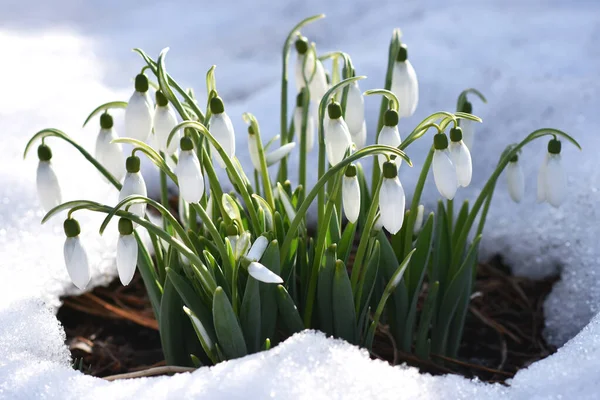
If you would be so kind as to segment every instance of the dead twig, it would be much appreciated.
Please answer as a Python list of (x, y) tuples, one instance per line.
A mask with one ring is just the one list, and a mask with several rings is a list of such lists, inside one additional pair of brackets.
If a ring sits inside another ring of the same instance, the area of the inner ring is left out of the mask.
[(103, 380), (111, 381), (136, 378), (171, 374), (187, 372), (191, 372), (196, 370), (196, 368), (189, 367), (171, 366), (163, 366), (159, 367), (150, 368), (145, 370), (121, 374), (113, 375), (102, 378)]

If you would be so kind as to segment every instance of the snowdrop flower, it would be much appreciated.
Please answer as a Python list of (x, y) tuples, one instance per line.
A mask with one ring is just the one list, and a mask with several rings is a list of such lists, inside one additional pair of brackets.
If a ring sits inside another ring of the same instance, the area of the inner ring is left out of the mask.
[[(235, 154), (235, 138), (234, 129), (231, 121), (224, 108), (224, 104), (221, 98), (217, 96), (212, 98), (210, 102), (210, 108), (212, 115), (210, 121), (210, 132), (219, 143), (227, 155), (231, 158), (233, 158)], [(215, 149), (213, 152), (218, 163), (223, 168), (227, 167), (225, 163), (218, 152)]]
[(317, 59), (315, 64), (315, 56), (313, 51), (309, 51), (309, 44), (306, 37), (301, 36), (296, 40), (295, 45), (297, 52), (297, 58), (295, 68), (295, 77), (297, 90), (300, 91), (305, 85), (304, 78), (302, 74), (306, 58), (305, 76), (308, 83), (311, 99), (311, 101), (316, 102), (318, 104), (327, 91), (329, 87), (325, 70), (321, 61)]
[[(303, 103), (304, 89), (298, 94), (296, 104), (296, 108), (294, 112), (294, 121), (295, 135), (298, 139), (302, 145), (302, 130), (303, 108)], [(313, 114), (309, 111), (307, 116), (306, 137), (306, 151), (307, 153), (311, 152), (314, 146), (315, 128), (314, 120)]]
[(177, 145), (181, 134), (178, 132), (174, 135), (169, 145), (167, 147), (167, 141), (172, 130), (177, 124), (177, 118), (172, 106), (162, 92), (160, 90), (156, 92), (156, 107), (153, 121), (155, 138), (158, 145), (159, 150), (169, 155), (174, 154), (177, 150)]
[(230, 224), (227, 228), (226, 230), (227, 238), (229, 241), (233, 250), (235, 251), (238, 239), (239, 239), (239, 231), (236, 225), (234, 224)]
[[(395, 110), (389, 109), (384, 113), (384, 124), (377, 138), (377, 144), (382, 145), (386, 145), (397, 148), (401, 145), (401, 140), (397, 125), (398, 125), (399, 118), (398, 114)], [(383, 168), (383, 164), (387, 161), (387, 156), (381, 153), (378, 157), (380, 168)], [(400, 166), (402, 161), (401, 157), (396, 157), (394, 161), (398, 169)]]
[[(140, 171), (140, 159), (136, 156), (129, 156), (126, 161), (126, 168), (127, 172), (120, 192), (118, 201), (120, 202), (127, 197), (133, 195), (140, 195), (146, 197), (147, 193), (146, 185), (143, 177)], [(146, 203), (136, 203), (129, 206), (129, 211), (143, 218), (146, 210)]]
[(450, 141), (449, 149), (450, 157), (455, 167), (459, 186), (466, 187), (470, 184), (472, 177), (472, 161), (470, 152), (468, 148), (464, 143), (462, 139), (462, 131), (460, 127), (450, 129)]
[[(258, 143), (258, 137), (255, 133), (251, 125), (248, 128), (248, 144), (250, 156), (252, 163), (254, 167), (257, 171), (262, 171), (259, 154)], [(293, 142), (284, 145), (280, 147), (265, 155), (265, 160), (268, 167), (278, 162), (285, 157), (292, 151), (296, 144)]]
[(385, 162), (383, 166), (383, 181), (379, 195), (379, 205), (383, 227), (391, 234), (396, 234), (401, 228), (403, 223), (405, 210), (405, 193), (398, 177), (398, 171), (394, 162)]
[(342, 204), (344, 213), (349, 222), (355, 223), (359, 217), (361, 205), (361, 198), (360, 187), (357, 175), (357, 170), (355, 164), (350, 164), (346, 169), (343, 177), (342, 186)]
[(107, 113), (105, 113), (100, 116), (100, 124), (101, 128), (97, 137), (95, 147), (95, 157), (108, 171), (117, 181), (121, 181), (125, 175), (124, 158), (121, 143), (110, 143), (118, 137), (113, 127), (113, 119), (111, 115)]
[(266, 283), (283, 283), (283, 279), (259, 262), (269, 243), (268, 239), (262, 235), (256, 239), (245, 258), (245, 262), (247, 263), (247, 269), (250, 276), (259, 281)]
[(435, 148), (432, 162), (434, 179), (436, 186), (440, 194), (448, 200), (452, 200), (456, 193), (458, 186), (458, 180), (455, 165), (452, 163), (448, 149), (448, 141), (447, 136), (443, 133), (439, 133), (434, 136), (434, 148)]
[(38, 147), (38, 155), (39, 161), (37, 171), (36, 181), (38, 197), (43, 208), (47, 212), (62, 203), (62, 197), (61, 188), (51, 163), (52, 153), (50, 147), (43, 144)]
[(125, 122), (126, 136), (132, 138), (142, 141), (146, 141), (151, 133), (152, 129), (153, 107), (148, 92), (149, 85), (147, 77), (142, 74), (138, 74), (135, 79), (135, 90), (128, 102), (125, 114)]
[(357, 81), (354, 81), (349, 87), (348, 91), (345, 118), (352, 140), (355, 144), (357, 149), (360, 149), (364, 147), (366, 143), (366, 126), (363, 94), (360, 89)]
[(180, 146), (181, 150), (175, 172), (178, 179), (178, 183), (181, 197), (188, 203), (198, 203), (201, 199), (204, 193), (204, 180), (203, 175), (199, 161), (194, 149), (192, 140), (187, 137), (183, 137), (180, 141)]
[(325, 126), (324, 137), (326, 148), (327, 159), (332, 166), (338, 164), (344, 157), (352, 145), (352, 140), (346, 124), (342, 115), (342, 110), (340, 104), (336, 102), (333, 102), (328, 105), (328, 114), (330, 119)]
[(399, 102), (399, 108), (398, 112), (400, 117), (409, 117), (415, 112), (418, 102), (419, 93), (418, 90), (418, 80), (414, 69), (408, 59), (407, 46), (402, 44), (398, 52), (398, 54), (393, 66), (391, 91), (395, 94)]
[(508, 189), (509, 194), (512, 200), (518, 203), (522, 200), (524, 193), (524, 176), (522, 170), (518, 161), (518, 155), (516, 155), (511, 158), (506, 168), (506, 172)]
[(117, 248), (116, 259), (117, 269), (121, 283), (126, 286), (130, 283), (134, 275), (137, 263), (138, 251), (138, 245), (134, 235), (133, 234), (133, 224), (129, 219), (121, 218), (118, 223), (118, 227), (120, 235), (117, 242)]
[(538, 201), (546, 201), (554, 207), (558, 207), (563, 203), (566, 196), (566, 174), (562, 166), (561, 159), (561, 142), (556, 139), (551, 139), (548, 144), (548, 151), (540, 169), (538, 176)]
[[(463, 141), (467, 147), (472, 151), (474, 143), (475, 125), (475, 121), (465, 119), (461, 119), (459, 122), (461, 128), (463, 132)], [(472, 114), (473, 108), (472, 110), (472, 105), (469, 101), (465, 101), (465, 102), (461, 111), (467, 113)]]
[(80, 227), (78, 222), (75, 219), (69, 218), (64, 221), (64, 231), (67, 237), (63, 249), (66, 268), (69, 275), (74, 285), (81, 290), (85, 289), (90, 280), (90, 275), (87, 254), (81, 243), (79, 235), (80, 233)]

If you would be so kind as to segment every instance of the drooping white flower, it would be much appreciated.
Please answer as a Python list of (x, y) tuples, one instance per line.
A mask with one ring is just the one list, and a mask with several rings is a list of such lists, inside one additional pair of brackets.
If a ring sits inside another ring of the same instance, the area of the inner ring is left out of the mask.
[(264, 236), (259, 236), (254, 242), (251, 247), (246, 256), (250, 261), (260, 261), (263, 255), (267, 248), (269, 243), (268, 239)]
[[(140, 159), (136, 156), (129, 156), (126, 161), (126, 166), (127, 172), (121, 189), (119, 195), (119, 202), (131, 195), (139, 195), (147, 197), (147, 190), (145, 182), (140, 170)], [(129, 211), (143, 218), (146, 210), (146, 203), (136, 203), (129, 206)]]
[(88, 260), (86, 250), (82, 245), (79, 237), (80, 231), (79, 223), (75, 219), (69, 218), (64, 221), (64, 231), (67, 237), (64, 246), (63, 250), (66, 268), (69, 275), (74, 285), (81, 290), (85, 289), (90, 280), (90, 274)]
[[(387, 145), (393, 147), (399, 147), (401, 143), (401, 138), (397, 127), (399, 118), (398, 114), (395, 110), (389, 109), (384, 113), (384, 124), (377, 139), (377, 144), (382, 145)], [(387, 161), (387, 156), (381, 153), (378, 158), (380, 168), (383, 168), (383, 164)], [(402, 161), (402, 157), (395, 157), (394, 162), (399, 169)]]
[[(320, 60), (315, 60), (313, 51), (309, 51), (309, 44), (307, 38), (301, 36), (296, 40), (295, 45), (297, 52), (297, 56), (295, 68), (295, 79), (298, 92), (305, 87), (305, 77), (309, 83), (310, 99), (318, 104), (327, 91), (329, 87), (325, 70)], [(303, 67), (305, 72), (304, 77), (302, 73)]]
[(453, 163), (452, 163), (448, 149), (448, 140), (445, 134), (439, 133), (434, 136), (434, 147), (435, 147), (432, 164), (434, 179), (437, 188), (440, 194), (448, 200), (452, 200), (456, 193), (458, 186), (458, 182), (456, 169)]
[(352, 143), (351, 137), (346, 124), (342, 116), (341, 106), (336, 102), (328, 104), (328, 114), (330, 119), (324, 127), (324, 137), (326, 148), (327, 159), (332, 166), (338, 164), (344, 157), (347, 151), (351, 149)]
[[(463, 141), (470, 151), (473, 150), (475, 130), (475, 121), (470, 120), (466, 119), (461, 119), (459, 122), (463, 135)], [(473, 109), (472, 108), (472, 104), (468, 101), (464, 101), (461, 111), (467, 113), (472, 114)]]
[(383, 227), (383, 218), (382, 220), (380, 209), (378, 209), (378, 210), (375, 217), (373, 226), (373, 230), (377, 232), (381, 231)]
[[(229, 117), (224, 109), (224, 104), (221, 98), (217, 96), (212, 98), (210, 102), (210, 107), (212, 115), (210, 119), (210, 127), (209, 129), (211, 133), (221, 146), (227, 155), (231, 158), (235, 156), (235, 135), (233, 125)], [(226, 165), (219, 153), (213, 148), (214, 156), (221, 168), (225, 168)]]
[(138, 74), (135, 80), (135, 90), (128, 102), (125, 114), (125, 124), (126, 136), (132, 138), (145, 142), (148, 138), (152, 131), (153, 109), (152, 103), (148, 91), (149, 85), (147, 77), (142, 74)]
[[(254, 168), (258, 171), (262, 171), (259, 153), (258, 140), (258, 135), (255, 134), (251, 125), (248, 128), (248, 144), (250, 157)], [(267, 166), (268, 167), (278, 162), (289, 154), (295, 148), (295, 141), (284, 145), (264, 155)], [(263, 153), (265, 150), (263, 146)]]
[(202, 170), (197, 156), (194, 150), (193, 143), (191, 139), (187, 137), (183, 137), (180, 141), (181, 150), (175, 172), (178, 179), (180, 194), (187, 203), (198, 203), (201, 199), (204, 193), (204, 180)]
[(402, 118), (411, 116), (415, 111), (418, 103), (419, 93), (418, 82), (416, 73), (408, 58), (406, 45), (403, 44), (400, 48), (396, 59), (394, 63), (392, 74), (392, 82), (391, 91), (397, 96), (399, 103), (398, 115)]
[(545, 200), (554, 207), (558, 207), (564, 202), (567, 193), (566, 189), (567, 181), (566, 174), (561, 162), (561, 142), (556, 139), (551, 139), (548, 144), (548, 151), (546, 157), (538, 175), (538, 201)]
[(470, 152), (468, 148), (464, 143), (462, 139), (462, 131), (460, 127), (450, 129), (450, 137), (451, 141), (449, 147), (450, 157), (456, 169), (456, 173), (459, 186), (466, 187), (470, 184), (472, 177), (472, 161)]
[(43, 144), (38, 147), (38, 155), (39, 161), (36, 176), (36, 184), (39, 201), (46, 212), (59, 205), (62, 203), (62, 194), (60, 185), (51, 163), (52, 153), (50, 148), (44, 144)]
[(405, 208), (405, 194), (398, 176), (398, 171), (395, 163), (386, 161), (383, 166), (382, 172), (383, 176), (383, 180), (379, 195), (379, 205), (383, 227), (391, 234), (396, 234), (401, 228), (404, 220)]
[(266, 160), (267, 166), (270, 166), (275, 164), (285, 157), (290, 154), (293, 149), (294, 149), (296, 145), (295, 141), (284, 145), (270, 152), (265, 156)]
[(171, 140), (169, 145), (167, 147), (167, 141), (172, 130), (177, 124), (177, 118), (172, 106), (162, 92), (160, 90), (156, 92), (156, 108), (154, 114), (154, 119), (153, 124), (155, 137), (159, 150), (169, 155), (173, 154), (177, 151), (177, 147), (180, 137), (180, 132), (178, 131)]
[(522, 170), (518, 161), (518, 157), (516, 154), (509, 162), (506, 168), (507, 183), (508, 189), (509, 194), (512, 200), (518, 203), (522, 200), (524, 194), (525, 186), (524, 176)]
[(358, 150), (364, 147), (366, 143), (366, 133), (367, 135), (366, 127), (364, 103), (364, 98), (359, 86), (358, 81), (354, 81), (350, 86), (349, 84), (346, 107), (345, 118), (352, 140)]
[(355, 165), (351, 164), (346, 168), (342, 183), (342, 204), (344, 213), (349, 222), (355, 223), (359, 217), (361, 205), (361, 195), (359, 182), (357, 176), (357, 170)]
[(258, 262), (251, 262), (248, 267), (248, 272), (250, 276), (259, 281), (266, 283), (274, 283), (278, 284), (283, 282), (282, 278), (270, 270), (262, 264)]
[(137, 263), (138, 253), (138, 245), (135, 237), (133, 234), (133, 225), (131, 221), (122, 217), (119, 221), (118, 227), (120, 235), (117, 242), (117, 250), (116, 259), (117, 269), (121, 283), (125, 286), (130, 283), (134, 275)]
[[(304, 91), (301, 91), (297, 97), (296, 107), (294, 113), (294, 125), (295, 135), (301, 146), (303, 138), (302, 133), (303, 105), (303, 95)], [(307, 153), (311, 152), (314, 146), (315, 131), (315, 127), (313, 114), (309, 111), (307, 114), (306, 131), (306, 151)]]
[(118, 137), (113, 127), (113, 117), (107, 113), (105, 113), (100, 116), (100, 122), (101, 128), (97, 137), (95, 147), (95, 157), (99, 163), (103, 165), (108, 171), (117, 181), (121, 181), (125, 175), (124, 158), (122, 147), (120, 143), (112, 143), (112, 141)]

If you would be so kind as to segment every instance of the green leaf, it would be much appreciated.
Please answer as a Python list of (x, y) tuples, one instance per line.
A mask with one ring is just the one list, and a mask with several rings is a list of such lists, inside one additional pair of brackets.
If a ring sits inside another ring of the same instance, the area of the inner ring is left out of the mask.
[[(260, 282), (259, 287), (261, 303), (261, 342), (268, 338), (273, 344), (277, 343), (275, 332), (277, 321), (277, 290), (275, 285)], [(276, 274), (281, 276), (280, 259), (278, 243), (276, 240), (273, 240), (266, 249), (261, 259), (261, 263), (270, 270)]]
[(357, 224), (355, 223), (348, 222), (345, 227), (342, 234), (338, 244), (339, 252), (339, 257), (343, 262), (347, 264), (350, 255), (353, 248), (354, 240), (356, 233)]
[(451, 245), (450, 238), (448, 235), (448, 223), (446, 211), (442, 201), (438, 201), (438, 205), (435, 224), (433, 257), (432, 262), (430, 278), (433, 281), (440, 281), (440, 292), (443, 293), (446, 282), (447, 276), (451, 261)]
[(336, 250), (337, 246), (334, 244), (329, 247), (325, 252), (325, 264), (318, 270), (317, 301), (319, 325), (319, 329), (328, 335), (334, 335), (333, 318), (333, 286), (336, 258)]
[(428, 294), (424, 304), (419, 322), (419, 326), (416, 338), (415, 354), (422, 359), (428, 359), (430, 347), (429, 332), (430, 326), (434, 315), (437, 302), (437, 296), (439, 289), (439, 282), (437, 281), (430, 285)]
[(261, 305), (259, 287), (259, 282), (250, 276), (249, 276), (247, 281), (240, 312), (240, 321), (249, 353), (254, 353), (260, 351), (261, 345)]
[(304, 326), (296, 305), (285, 288), (281, 285), (277, 285), (277, 291), (278, 293), (277, 302), (280, 318), (289, 335), (302, 331)]
[[(357, 223), (362, 229), (365, 227), (366, 221), (371, 200), (370, 190), (365, 177), (364, 170), (360, 162), (356, 163), (358, 182), (359, 180), (361, 199), (361, 209)], [(373, 159), (376, 160), (376, 158)]]
[(216, 334), (218, 340), (219, 346), (227, 360), (243, 357), (247, 354), (247, 348), (244, 339), (243, 333), (237, 318), (234, 313), (229, 299), (221, 287), (217, 287), (214, 293), (213, 304), (213, 318)]
[(222, 203), (223, 209), (227, 215), (231, 220), (238, 221), (240, 227), (243, 226), (240, 211), (237, 204), (229, 194), (224, 193), (222, 199)]
[(329, 244), (338, 244), (341, 236), (340, 227), (337, 210), (335, 205), (333, 205), (333, 210), (331, 219), (329, 221), (329, 229), (327, 235), (329, 240)]
[(335, 264), (335, 268), (332, 293), (333, 299), (333, 326), (335, 336), (343, 339), (353, 344), (357, 344), (357, 322), (354, 304), (352, 289), (349, 277), (344, 264), (340, 259)]
[(357, 297), (355, 303), (357, 306), (357, 310), (360, 311), (359, 318), (359, 332), (362, 332), (364, 328), (362, 325), (368, 321), (368, 315), (367, 315), (376, 285), (378, 279), (378, 275), (380, 260), (380, 245), (378, 240), (375, 240), (371, 253), (363, 281), (357, 294)]
[[(192, 310), (185, 306), (184, 305), (183, 310), (188, 316), (190, 320), (198, 338), (205, 352), (213, 364), (216, 364), (222, 360), (218, 354), (216, 344), (215, 342), (210, 341), (209, 336), (206, 332), (205, 326), (195, 314)], [(194, 354), (191, 355), (191, 360), (196, 368), (198, 364), (203, 365)]]

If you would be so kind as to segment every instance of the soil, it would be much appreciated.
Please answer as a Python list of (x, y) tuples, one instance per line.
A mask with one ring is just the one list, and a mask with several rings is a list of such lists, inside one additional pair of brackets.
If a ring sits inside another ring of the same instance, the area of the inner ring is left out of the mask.
[[(556, 349), (545, 342), (541, 334), (544, 325), (543, 304), (545, 298), (558, 278), (554, 277), (539, 281), (512, 276), (499, 257), (478, 266), (476, 283), (465, 327), (463, 341), (457, 360), (432, 355), (432, 361), (425, 362), (410, 355), (398, 352), (385, 326), (381, 326), (376, 335), (371, 357), (383, 359), (394, 365), (405, 363), (419, 367), (422, 371), (437, 374), (455, 373), (470, 378), (477, 377), (483, 381), (503, 383), (519, 370), (553, 353)], [(137, 273), (131, 284), (124, 288), (117, 280), (107, 288), (98, 288), (79, 297), (66, 297), (58, 315), (66, 331), (68, 345), (74, 361), (74, 367), (88, 374), (100, 377), (143, 370), (153, 367), (165, 365), (157, 325), (141, 279)]]

